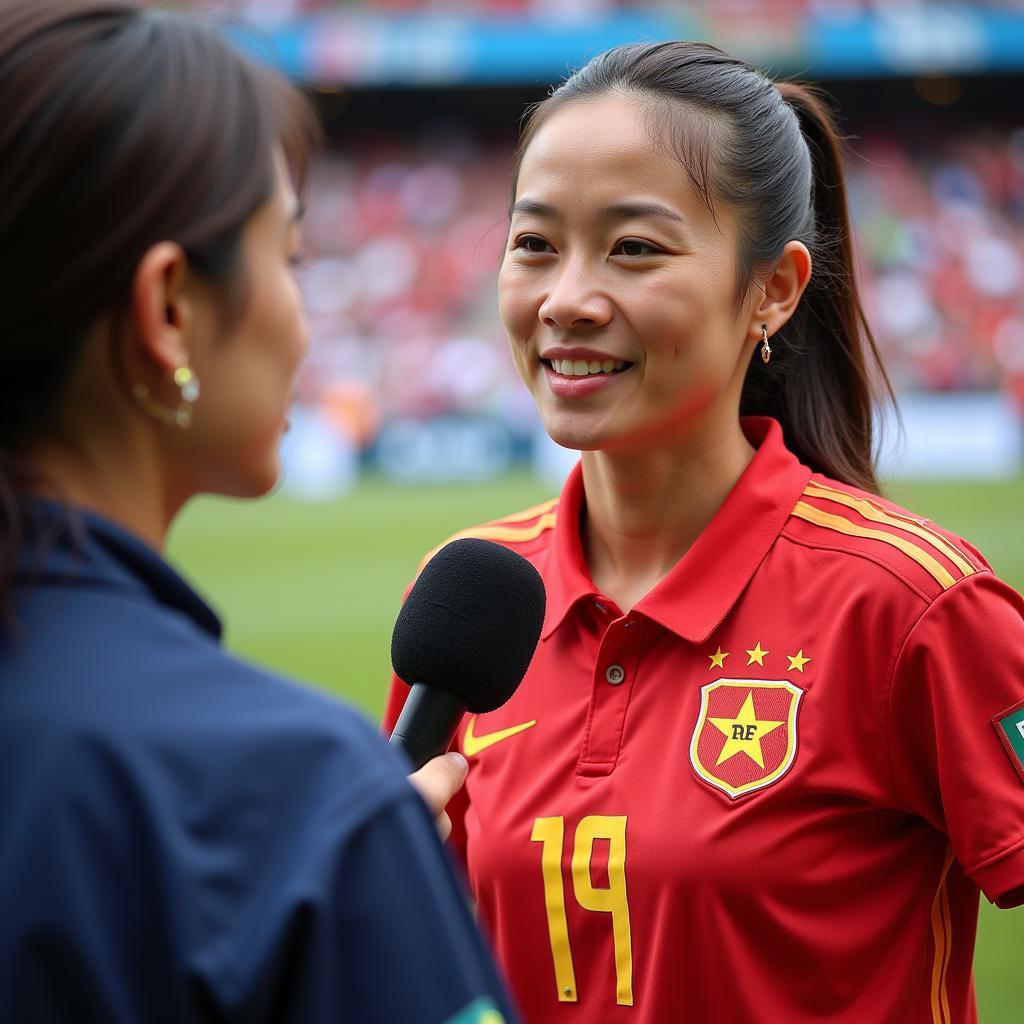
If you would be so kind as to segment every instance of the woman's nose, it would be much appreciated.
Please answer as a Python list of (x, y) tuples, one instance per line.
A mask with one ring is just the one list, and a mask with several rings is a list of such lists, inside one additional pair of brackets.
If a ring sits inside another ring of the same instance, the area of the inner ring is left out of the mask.
[(546, 325), (559, 327), (563, 329), (602, 326), (610, 320), (612, 313), (612, 304), (608, 296), (597, 286), (598, 282), (579, 262), (564, 268), (554, 281), (539, 310), (539, 317)]

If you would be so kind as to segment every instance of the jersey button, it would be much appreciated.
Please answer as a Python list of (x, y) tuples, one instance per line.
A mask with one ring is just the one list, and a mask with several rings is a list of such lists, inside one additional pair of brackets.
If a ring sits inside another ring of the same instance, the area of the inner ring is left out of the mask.
[(611, 664), (606, 670), (605, 677), (608, 683), (612, 685), (619, 685), (624, 681), (626, 673), (622, 666), (618, 664)]

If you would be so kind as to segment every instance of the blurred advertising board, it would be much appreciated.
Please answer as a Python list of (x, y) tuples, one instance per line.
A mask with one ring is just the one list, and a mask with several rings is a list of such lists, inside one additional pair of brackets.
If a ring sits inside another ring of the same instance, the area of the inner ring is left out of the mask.
[(1024, 5), (1013, 3), (990, 9), (968, 5), (896, 4), (866, 9), (858, 5), (839, 3), (810, 10), (766, 4), (732, 12), (728, 9), (659, 7), (560, 12), (558, 5), (519, 13), (430, 10), (393, 13), (338, 7), (261, 26), (263, 31), (231, 30), (239, 46), (278, 66), (291, 77), (316, 86), (521, 85), (556, 82), (594, 55), (621, 43), (685, 38), (709, 40), (779, 74), (797, 74), (809, 78), (902, 76), (935, 73), (979, 73), (1024, 70)]

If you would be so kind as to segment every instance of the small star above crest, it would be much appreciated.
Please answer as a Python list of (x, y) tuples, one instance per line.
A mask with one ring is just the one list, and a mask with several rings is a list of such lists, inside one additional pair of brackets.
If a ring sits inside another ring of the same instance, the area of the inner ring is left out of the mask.
[(762, 649), (759, 640), (754, 649), (745, 650), (749, 657), (747, 665), (757, 664), (764, 668), (764, 657), (771, 651)]
[(786, 655), (789, 661), (789, 670), (794, 670), (798, 671), (802, 674), (804, 671), (804, 665), (810, 662), (812, 659), (804, 656), (802, 647), (795, 656)]
[(720, 645), (719, 646), (715, 654), (709, 656), (710, 662), (709, 669), (716, 668), (724, 668), (724, 660), (729, 656), (729, 652), (723, 652)]

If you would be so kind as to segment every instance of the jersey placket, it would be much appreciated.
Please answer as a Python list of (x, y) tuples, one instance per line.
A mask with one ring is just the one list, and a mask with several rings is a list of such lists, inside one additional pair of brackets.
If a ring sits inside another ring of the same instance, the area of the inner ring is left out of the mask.
[(577, 774), (594, 777), (609, 775), (615, 768), (621, 746), (626, 712), (637, 676), (640, 647), (644, 630), (644, 622), (632, 614), (623, 616), (611, 602), (601, 599), (598, 608), (603, 617), (611, 618), (602, 637), (593, 669), (591, 695), (581, 752), (577, 767)]

